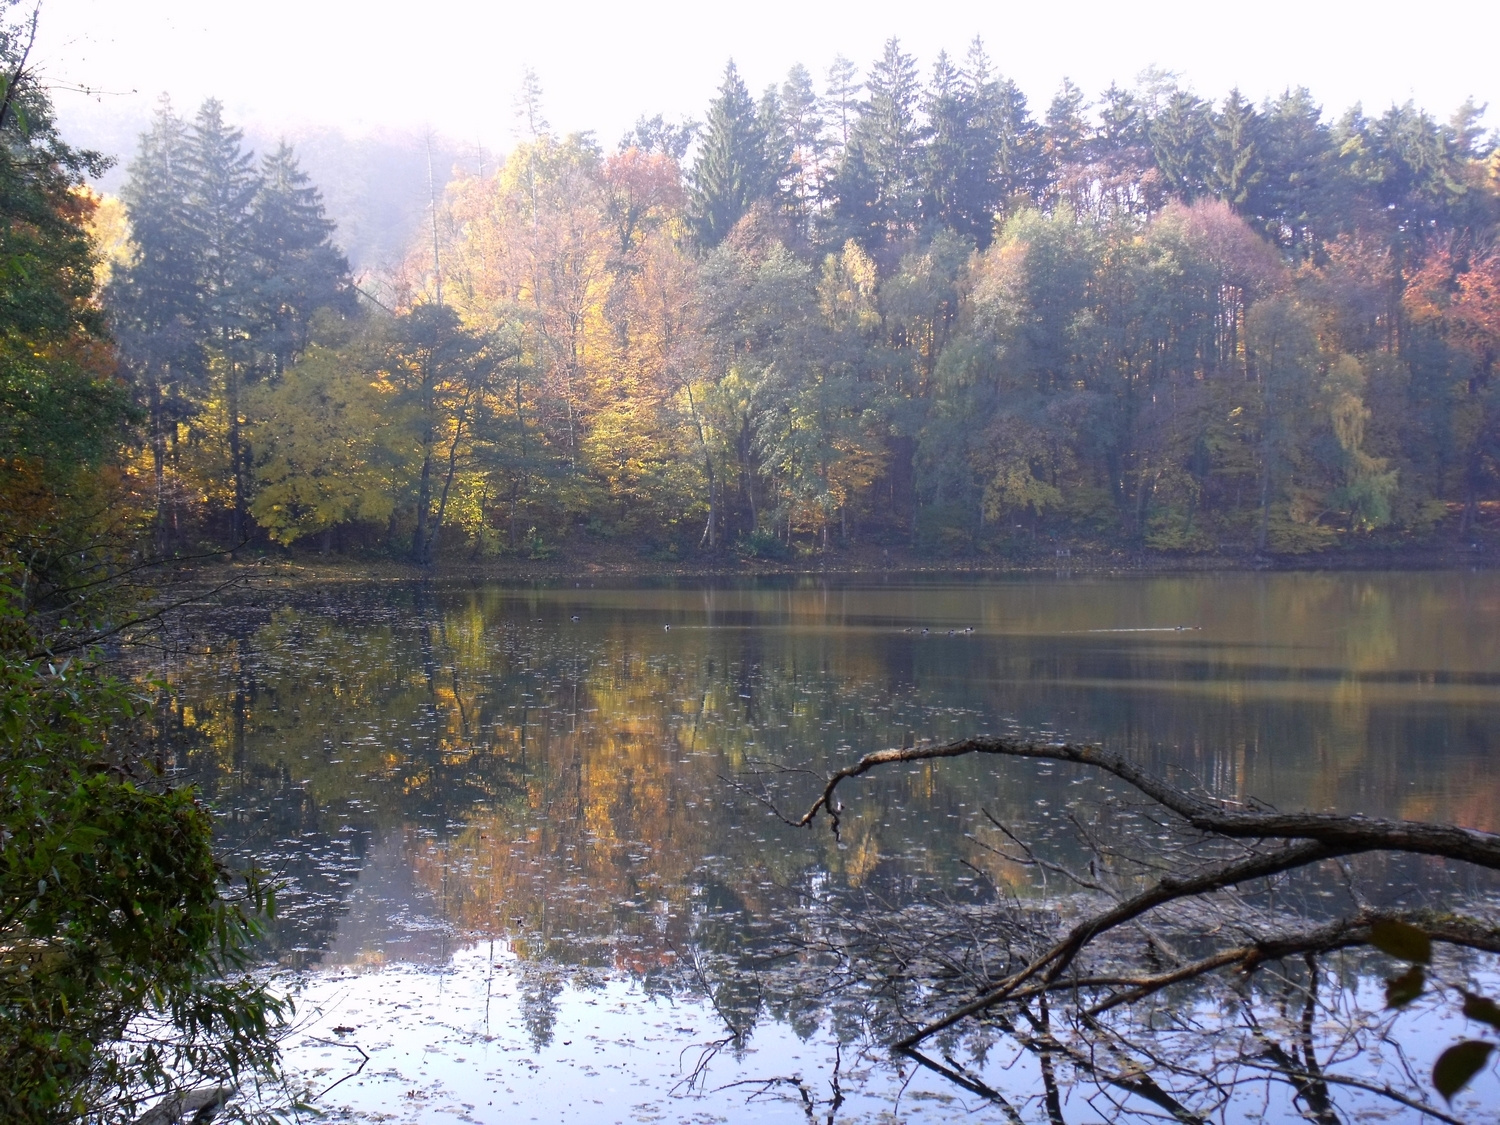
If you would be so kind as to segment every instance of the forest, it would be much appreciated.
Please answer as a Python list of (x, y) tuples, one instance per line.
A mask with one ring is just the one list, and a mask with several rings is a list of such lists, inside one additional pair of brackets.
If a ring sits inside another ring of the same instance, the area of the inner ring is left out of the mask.
[(100, 360), (134, 413), (118, 469), (162, 551), (274, 543), (415, 561), (549, 555), (618, 540), (661, 560), (720, 553), (774, 560), (874, 544), (940, 557), (1082, 549), (1269, 555), (1471, 540), (1495, 494), (1500, 435), (1493, 375), (1500, 344), (1500, 157), (1472, 102), (1443, 122), (1412, 104), (1330, 115), (1302, 88), (1254, 105), (1236, 90), (1209, 101), (1160, 71), (1094, 96), (1067, 82), (1036, 111), (975, 41), (959, 61), (941, 54), (925, 74), (894, 38), (864, 72), (840, 57), (820, 84), (800, 65), (756, 98), (731, 61), (701, 123), (645, 118), (610, 151), (589, 134), (557, 136), (546, 123), (540, 83), (530, 74), (516, 104), (524, 138), (496, 165), (434, 176), (428, 221), (403, 260), (375, 275), (352, 278), (319, 194), (286, 144), (257, 159), (213, 100), (186, 121), (164, 102), (130, 163), (121, 197), (81, 201), (98, 244), (103, 316), (119, 357)]

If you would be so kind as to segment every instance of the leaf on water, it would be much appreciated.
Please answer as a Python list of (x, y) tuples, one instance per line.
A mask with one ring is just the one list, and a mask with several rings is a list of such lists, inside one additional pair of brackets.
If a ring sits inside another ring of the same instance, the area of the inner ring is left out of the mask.
[(1392, 956), (1411, 963), (1425, 965), (1431, 961), (1431, 939), (1425, 932), (1410, 924), (1393, 920), (1382, 920), (1371, 924), (1371, 942), (1375, 947)]
[(1485, 1065), (1494, 1049), (1494, 1044), (1478, 1040), (1467, 1040), (1448, 1048), (1439, 1058), (1433, 1069), (1433, 1085), (1450, 1102), (1455, 1094), (1462, 1090), (1479, 1070)]
[(1387, 1008), (1398, 1009), (1404, 1007), (1421, 994), (1425, 985), (1425, 972), (1421, 965), (1414, 965), (1398, 977), (1388, 978), (1386, 982)]
[(1500, 1006), (1488, 998), (1471, 993), (1464, 992), (1465, 999), (1463, 1007), (1463, 1013), (1466, 1017), (1486, 1024), (1500, 1031)]

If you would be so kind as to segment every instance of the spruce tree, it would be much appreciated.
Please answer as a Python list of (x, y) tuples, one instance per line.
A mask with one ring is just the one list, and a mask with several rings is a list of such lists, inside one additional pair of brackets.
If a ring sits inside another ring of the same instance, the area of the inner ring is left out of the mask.
[(698, 154), (689, 178), (690, 218), (698, 242), (707, 249), (718, 245), (756, 200), (766, 197), (772, 187), (764, 125), (753, 101), (732, 60), (727, 65), (718, 97), (710, 104)]
[(248, 496), (248, 450), (242, 441), (240, 393), (250, 359), (248, 340), (253, 326), (257, 281), (254, 265), (254, 228), (250, 211), (259, 186), (251, 153), (242, 150), (242, 133), (224, 122), (221, 103), (211, 98), (203, 104), (190, 130), (187, 150), (191, 180), (186, 209), (187, 225), (195, 242), (198, 271), (198, 326), (211, 356), (217, 389), (222, 393), (226, 427), (228, 461), (233, 488), (229, 530), (231, 543), (239, 543), (243, 537)]
[(1263, 109), (1260, 132), (1265, 178), (1251, 189), (1248, 209), (1256, 224), (1289, 255), (1297, 259), (1312, 257), (1322, 239), (1335, 233), (1325, 215), (1331, 209), (1344, 210), (1331, 182), (1338, 176), (1338, 159), (1331, 130), (1322, 119), (1322, 110), (1305, 87), (1284, 92)]
[(312, 316), (319, 309), (330, 308), (353, 313), (353, 293), (347, 260), (331, 240), (336, 224), (327, 218), (320, 193), (300, 167), (292, 147), (283, 142), (261, 162), (260, 185), (252, 209), (252, 231), (256, 271), (254, 342), (256, 352), (265, 356), (270, 373), (278, 376), (305, 349)]
[(898, 40), (892, 38), (871, 68), (866, 85), (869, 97), (861, 106), (845, 152), (837, 183), (841, 217), (849, 234), (871, 249), (900, 242), (915, 231), (920, 214), (923, 132), (917, 120), (920, 87), (914, 58), (902, 51)]
[(970, 164), (972, 106), (962, 83), (960, 72), (952, 64), (945, 52), (939, 52), (923, 105), (929, 132), (922, 188), (922, 212), (927, 226), (945, 226), (955, 230), (969, 226), (966, 216), (961, 214)]
[[(973, 157), (987, 182), (991, 210), (997, 212), (1005, 207), (1008, 200), (1037, 199), (1045, 177), (1042, 161), (1040, 128), (1030, 114), (1026, 98), (1014, 81), (994, 74), (981, 40), (977, 36), (972, 43), (964, 66), (964, 79), (974, 106), (975, 149)], [(987, 245), (994, 232), (987, 228), (979, 239), (981, 245)]]
[(811, 235), (812, 220), (819, 207), (823, 192), (826, 154), (824, 122), (810, 73), (800, 64), (794, 64), (781, 88), (780, 99), (783, 132), (790, 146), (788, 187), (791, 207), (804, 233)]
[(1212, 165), (1209, 170), (1208, 185), (1213, 194), (1228, 203), (1237, 213), (1244, 214), (1250, 203), (1252, 190), (1264, 177), (1258, 139), (1260, 119), (1254, 108), (1240, 93), (1238, 89), (1233, 89), (1226, 97), (1221, 111), (1213, 117)]
[(1149, 123), (1147, 133), (1157, 167), (1173, 194), (1189, 202), (1204, 192), (1209, 173), (1212, 130), (1211, 107), (1189, 91), (1177, 88), (1165, 97), (1158, 112)]
[(124, 362), (133, 372), (143, 395), (154, 479), (158, 550), (166, 549), (166, 530), (174, 521), (171, 490), (166, 486), (170, 435), (199, 411), (203, 398), (206, 357), (199, 325), (200, 246), (189, 221), (188, 202), (192, 181), (186, 124), (165, 99), (159, 105), (149, 130), (141, 136), (139, 152), (128, 168), (128, 176), (122, 192), (136, 255), (129, 265), (115, 273), (104, 296)]
[(1084, 157), (1084, 146), (1090, 131), (1085, 115), (1088, 107), (1084, 92), (1069, 79), (1065, 78), (1049, 106), (1045, 119), (1043, 148), (1047, 159), (1049, 176), (1054, 181), (1060, 177), (1065, 166), (1076, 162)]

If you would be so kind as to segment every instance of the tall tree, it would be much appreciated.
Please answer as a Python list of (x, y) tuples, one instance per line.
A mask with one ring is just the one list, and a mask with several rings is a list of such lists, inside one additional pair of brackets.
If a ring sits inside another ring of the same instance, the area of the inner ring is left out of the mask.
[(277, 377), (306, 349), (312, 316), (319, 309), (334, 309), (347, 314), (354, 312), (354, 295), (347, 260), (331, 240), (337, 225), (326, 216), (321, 194), (300, 167), (292, 147), (284, 142), (264, 158), (252, 210), (252, 243), (257, 273), (253, 330), (255, 351), (269, 357), (270, 374)]
[(866, 84), (868, 98), (861, 105), (837, 178), (840, 215), (848, 234), (872, 250), (900, 242), (915, 231), (920, 214), (921, 173), (923, 132), (917, 117), (920, 89), (914, 57), (902, 51), (898, 39), (892, 38), (871, 68)]
[(1208, 170), (1207, 186), (1214, 195), (1228, 203), (1237, 213), (1244, 214), (1250, 205), (1254, 189), (1264, 178), (1259, 142), (1260, 118), (1254, 108), (1240, 93), (1238, 89), (1234, 89), (1226, 96), (1221, 110), (1213, 117), (1212, 163)]
[(0, 498), (0, 549), (13, 548), (15, 535), (40, 516), (19, 502), (15, 486), (44, 479), (61, 485), (81, 469), (96, 467), (118, 439), (123, 403), (120, 387), (113, 380), (105, 326), (95, 303), (95, 262), (87, 225), (95, 203), (84, 189), (85, 176), (102, 174), (108, 163), (96, 153), (73, 149), (57, 134), (48, 97), (28, 68), (29, 49), (35, 33), (35, 16), (30, 24), (0, 26), (0, 248)]
[(205, 366), (203, 342), (198, 331), (199, 247), (189, 221), (187, 204), (191, 179), (187, 126), (163, 98), (131, 164), (122, 194), (130, 229), (131, 260), (113, 275), (105, 296), (122, 355), (144, 393), (153, 477), (158, 549), (164, 548), (168, 525), (176, 519), (175, 490), (168, 486), (169, 464), (179, 424), (196, 412)]
[(764, 123), (732, 59), (727, 65), (718, 97), (710, 104), (698, 154), (689, 177), (689, 212), (694, 231), (701, 245), (711, 248), (721, 242), (756, 200), (766, 197), (772, 188), (772, 170), (768, 156)]
[(242, 148), (243, 132), (226, 124), (221, 103), (211, 98), (202, 105), (190, 130), (187, 152), (190, 174), (185, 219), (196, 245), (198, 296), (196, 317), (199, 330), (210, 350), (215, 387), (220, 395), (232, 491), (229, 509), (229, 539), (238, 544), (245, 534), (250, 473), (249, 452), (243, 441), (241, 389), (253, 361), (248, 345), (253, 321), (257, 282), (254, 266), (255, 233), (251, 207), (260, 186), (251, 154)]
[(826, 172), (827, 142), (824, 133), (825, 124), (810, 72), (800, 64), (794, 64), (780, 90), (781, 127), (788, 144), (788, 191), (790, 204), (804, 235), (812, 235), (811, 222), (821, 203)]
[(1187, 90), (1176, 87), (1163, 101), (1158, 112), (1151, 118), (1147, 132), (1156, 164), (1171, 192), (1183, 201), (1191, 201), (1204, 191), (1210, 168), (1211, 106)]
[(852, 61), (838, 54), (826, 73), (825, 89), (822, 101), (823, 115), (830, 129), (831, 146), (840, 154), (847, 145), (857, 116), (862, 86), (858, 79), (858, 69)]

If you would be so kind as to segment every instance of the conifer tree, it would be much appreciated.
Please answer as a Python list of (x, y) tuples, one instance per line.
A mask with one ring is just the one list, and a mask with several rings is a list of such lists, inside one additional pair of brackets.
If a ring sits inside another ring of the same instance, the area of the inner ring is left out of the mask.
[(128, 267), (115, 273), (105, 296), (124, 361), (133, 369), (144, 394), (155, 491), (158, 549), (166, 547), (163, 537), (172, 517), (168, 485), (169, 434), (175, 434), (176, 426), (196, 413), (205, 367), (204, 343), (198, 330), (200, 249), (189, 222), (188, 202), (191, 180), (187, 126), (165, 99), (159, 105), (122, 189), (135, 255)]
[(764, 123), (732, 60), (727, 64), (719, 95), (710, 105), (698, 155), (689, 178), (690, 217), (695, 235), (703, 247), (710, 248), (722, 241), (755, 201), (768, 195), (772, 187)]
[(1085, 142), (1090, 130), (1085, 115), (1088, 107), (1086, 97), (1081, 89), (1069, 79), (1065, 78), (1049, 106), (1045, 119), (1043, 148), (1048, 164), (1049, 178), (1056, 179), (1062, 166), (1074, 162), (1082, 156)]
[[(972, 43), (964, 66), (964, 80), (974, 104), (974, 117), (976, 174), (982, 172), (995, 213), (1003, 208), (1007, 200), (1036, 198), (1042, 181), (1040, 130), (1030, 113), (1026, 98), (1014, 81), (994, 74), (981, 40), (977, 37)], [(982, 235), (976, 234), (981, 245), (987, 245), (994, 233), (988, 222)]]
[(822, 101), (823, 114), (829, 128), (830, 146), (840, 155), (847, 145), (856, 119), (862, 86), (858, 79), (858, 71), (853, 62), (841, 55), (837, 55), (827, 71), (825, 89)]
[(1211, 107), (1189, 91), (1176, 88), (1163, 99), (1158, 113), (1149, 121), (1147, 132), (1156, 164), (1172, 193), (1189, 202), (1204, 192), (1209, 171), (1209, 139), (1212, 134)]
[(331, 240), (336, 225), (327, 218), (320, 193), (300, 167), (292, 147), (283, 142), (261, 162), (260, 185), (252, 209), (252, 230), (257, 279), (254, 339), (256, 350), (268, 357), (270, 372), (279, 376), (305, 348), (313, 312), (326, 307), (352, 313), (354, 307), (347, 260)]
[(1305, 87), (1286, 91), (1264, 108), (1260, 132), (1266, 177), (1252, 189), (1249, 209), (1259, 227), (1286, 252), (1298, 259), (1312, 257), (1323, 238), (1334, 235), (1322, 217), (1325, 206), (1338, 202), (1329, 198), (1337, 171), (1332, 132), (1322, 118), (1322, 110)]
[(958, 230), (972, 225), (964, 206), (972, 173), (971, 150), (973, 146), (973, 103), (960, 73), (945, 53), (941, 51), (935, 63), (923, 106), (928, 123), (929, 138), (923, 177), (923, 214), (928, 226), (939, 225)]
[(860, 107), (838, 177), (841, 217), (848, 233), (871, 249), (901, 241), (915, 230), (920, 213), (923, 132), (917, 120), (920, 87), (914, 58), (901, 50), (898, 39), (888, 40), (881, 57), (873, 64), (866, 85), (869, 97)]
[(230, 541), (238, 544), (243, 537), (248, 496), (248, 450), (242, 441), (241, 388), (251, 356), (247, 344), (251, 329), (257, 284), (254, 266), (255, 235), (251, 207), (259, 187), (252, 154), (242, 149), (243, 134), (225, 123), (221, 103), (211, 98), (202, 105), (189, 133), (188, 156), (191, 179), (186, 208), (187, 225), (195, 241), (198, 270), (198, 327), (214, 361), (216, 387), (222, 390), (228, 458), (233, 490), (230, 512)]
[(810, 73), (800, 64), (794, 64), (781, 88), (780, 99), (783, 133), (789, 145), (788, 168), (788, 190), (791, 207), (804, 233), (811, 234), (811, 221), (819, 207), (824, 185), (826, 146), (824, 122)]
[(1226, 202), (1238, 213), (1243, 214), (1249, 205), (1253, 189), (1264, 177), (1258, 141), (1260, 118), (1254, 108), (1235, 88), (1226, 96), (1222, 110), (1214, 116), (1212, 145), (1213, 161), (1208, 173), (1208, 185), (1213, 194)]

